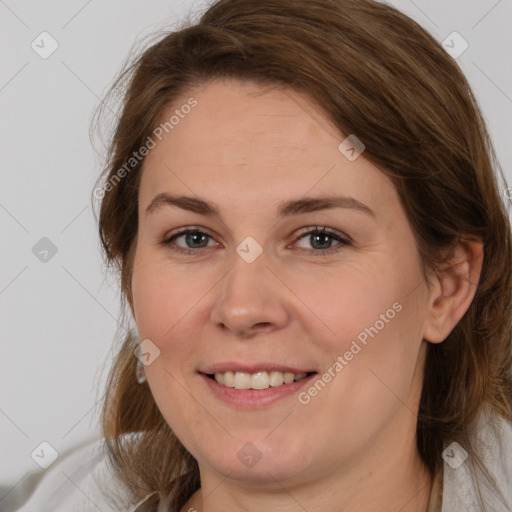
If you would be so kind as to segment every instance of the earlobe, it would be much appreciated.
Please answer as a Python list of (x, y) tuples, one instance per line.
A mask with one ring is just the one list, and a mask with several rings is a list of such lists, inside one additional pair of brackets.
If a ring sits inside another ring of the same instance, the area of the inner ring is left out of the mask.
[(423, 339), (433, 343), (439, 343), (445, 340), (469, 308), (476, 292), (483, 264), (483, 243), (479, 240), (465, 240), (461, 239), (455, 248), (449, 260), (436, 271), (436, 284), (432, 286), (429, 301), (429, 309), (424, 326)]

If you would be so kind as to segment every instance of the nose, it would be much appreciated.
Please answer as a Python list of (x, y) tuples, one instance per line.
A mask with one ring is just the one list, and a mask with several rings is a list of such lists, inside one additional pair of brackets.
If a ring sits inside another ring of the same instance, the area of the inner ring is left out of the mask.
[(209, 318), (218, 329), (229, 331), (238, 337), (247, 338), (258, 333), (267, 333), (284, 327), (289, 320), (290, 314), (287, 302), (287, 297), (290, 293), (280, 280), (275, 276), (275, 272), (270, 269), (263, 253), (253, 263), (248, 263), (241, 258), (237, 256), (231, 269), (215, 289), (217, 293)]

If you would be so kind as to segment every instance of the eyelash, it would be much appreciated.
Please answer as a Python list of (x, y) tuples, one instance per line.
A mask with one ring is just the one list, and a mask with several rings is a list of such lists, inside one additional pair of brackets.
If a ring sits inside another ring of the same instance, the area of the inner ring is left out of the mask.
[[(301, 252), (305, 251), (311, 253), (315, 253), (319, 256), (327, 256), (340, 251), (347, 246), (351, 246), (351, 241), (349, 237), (329, 229), (327, 227), (311, 226), (301, 233), (296, 240), (300, 240), (308, 235), (321, 233), (325, 233), (340, 243), (325, 250), (305, 249), (300, 248), (295, 250)], [(187, 249), (170, 244), (179, 237), (188, 234), (204, 234), (213, 240), (213, 237), (198, 227), (188, 227), (165, 237), (160, 243), (160, 245), (167, 247), (173, 251), (186, 255), (198, 257), (201, 256), (202, 249), (207, 249), (209, 248), (191, 249)]]

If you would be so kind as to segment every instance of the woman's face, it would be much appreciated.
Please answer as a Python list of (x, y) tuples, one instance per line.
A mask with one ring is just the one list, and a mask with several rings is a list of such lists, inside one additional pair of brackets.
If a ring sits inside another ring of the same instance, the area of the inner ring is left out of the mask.
[(413, 446), (426, 343), (422, 341), (428, 321), (429, 291), (423, 278), (413, 235), (392, 182), (354, 148), (337, 131), (307, 97), (291, 90), (265, 92), (254, 84), (231, 81), (215, 81), (194, 90), (162, 117), (164, 123), (177, 109), (180, 114), (146, 157), (139, 191), (139, 222), (132, 285), (134, 315), (141, 340), (150, 339), (151, 364), (145, 367), (149, 385), (160, 410), (174, 432), (199, 463), (202, 472), (248, 481), (276, 481), (290, 485), (340, 472), (378, 457), (397, 458), (402, 446)]

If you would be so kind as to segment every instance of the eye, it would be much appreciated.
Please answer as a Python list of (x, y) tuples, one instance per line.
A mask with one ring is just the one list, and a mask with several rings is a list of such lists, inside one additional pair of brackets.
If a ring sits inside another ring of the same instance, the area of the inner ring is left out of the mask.
[[(300, 252), (305, 251), (311, 254), (320, 255), (328, 255), (341, 250), (347, 246), (351, 245), (351, 241), (349, 237), (326, 227), (313, 226), (307, 228), (297, 239), (294, 245), (294, 249)], [(185, 255), (200, 256), (203, 252), (202, 250), (219, 246), (212, 236), (198, 227), (188, 227), (166, 236), (160, 243), (174, 251)], [(313, 248), (304, 248), (299, 245), (303, 239)], [(181, 239), (181, 244), (176, 242)]]
[[(200, 249), (204, 249), (208, 247), (213, 247), (218, 245), (209, 234), (196, 227), (189, 227), (168, 236), (162, 240), (161, 244), (177, 252), (190, 255), (197, 255), (201, 252)], [(176, 243), (180, 238), (185, 245), (184, 246)], [(208, 246), (209, 239), (214, 243)]]
[[(314, 249), (304, 249), (309, 252), (313, 252), (319, 255), (331, 254), (332, 252), (336, 252), (351, 244), (350, 238), (338, 232), (331, 230), (326, 227), (321, 228), (321, 227), (316, 226), (314, 227), (309, 227), (302, 235), (298, 237), (298, 241), (295, 245), (297, 246), (301, 240), (305, 240)], [(333, 240), (337, 242), (333, 247)], [(299, 250), (303, 250), (303, 247), (299, 246)]]

